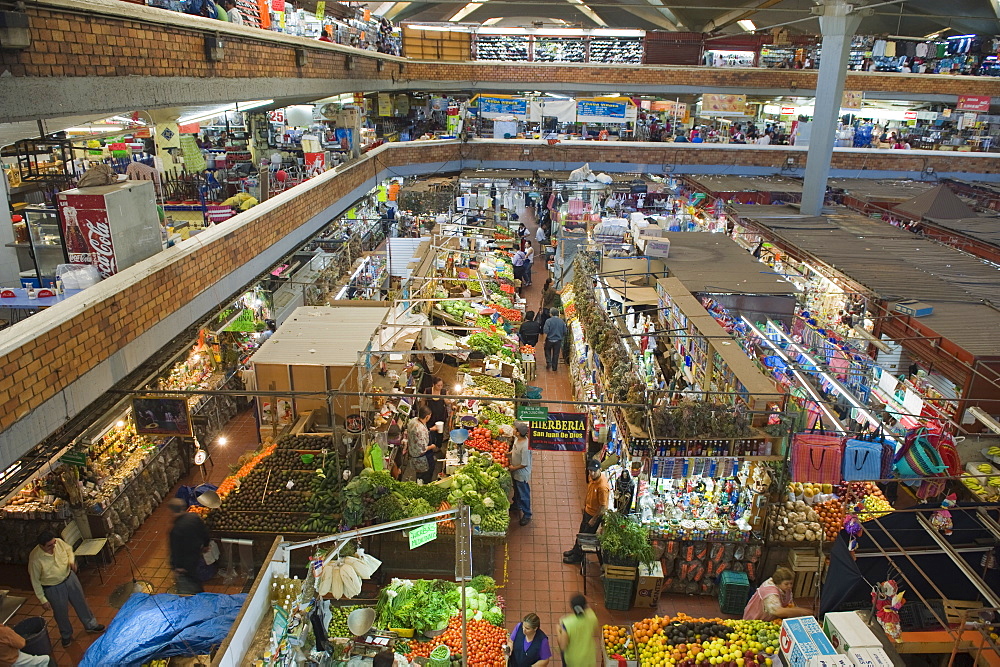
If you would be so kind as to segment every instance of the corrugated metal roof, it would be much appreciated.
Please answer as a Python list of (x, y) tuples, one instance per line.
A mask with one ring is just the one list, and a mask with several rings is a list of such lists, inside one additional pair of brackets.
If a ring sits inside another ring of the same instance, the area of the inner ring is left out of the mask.
[(704, 176), (689, 176), (688, 178), (710, 192), (742, 192), (746, 191), (761, 192), (796, 193), (802, 193), (802, 180), (780, 176), (761, 177), (726, 175), (706, 175)]
[(798, 293), (793, 285), (777, 274), (771, 268), (757, 260), (726, 235), (692, 232), (667, 234), (670, 245), (669, 256), (663, 260), (671, 276), (679, 279), (689, 291), (696, 293), (704, 292), (734, 294), (788, 295)]
[(251, 359), (254, 363), (332, 366), (350, 366), (358, 362), (358, 353), (366, 348), (390, 309), (382, 307), (349, 307), (305, 306), (297, 308), (281, 326), (257, 351)]
[(936, 225), (985, 242), (1000, 247), (1000, 217), (971, 217), (956, 219), (940, 219), (928, 218), (928, 221)]
[(906, 179), (875, 179), (853, 178), (834, 178), (828, 180), (828, 188), (836, 190), (841, 190), (859, 199), (867, 201), (894, 202), (902, 202), (917, 196), (935, 187), (936, 183), (927, 183)]
[(917, 299), (934, 305), (935, 314), (919, 319), (970, 352), (981, 356), (1000, 354), (1000, 345), (996, 333), (1000, 328), (1000, 311), (990, 305), (1000, 301), (1000, 269), (973, 256), (842, 208), (837, 208), (834, 214), (821, 217), (803, 216), (790, 206), (737, 206), (739, 214), (764, 226), (791, 246), (799, 248), (874, 292), (879, 298), (889, 301)]

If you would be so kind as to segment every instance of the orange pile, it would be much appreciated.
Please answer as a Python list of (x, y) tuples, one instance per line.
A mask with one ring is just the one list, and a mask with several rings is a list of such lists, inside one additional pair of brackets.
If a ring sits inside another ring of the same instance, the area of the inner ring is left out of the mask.
[(843, 505), (839, 499), (832, 499), (820, 504), (814, 505), (813, 508), (819, 517), (824, 531), (826, 541), (834, 541), (843, 527), (843, 523), (845, 516)]

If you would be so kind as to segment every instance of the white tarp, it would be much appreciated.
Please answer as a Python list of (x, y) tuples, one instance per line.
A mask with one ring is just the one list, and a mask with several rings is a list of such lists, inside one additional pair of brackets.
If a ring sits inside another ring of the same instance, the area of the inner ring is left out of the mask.
[(569, 98), (536, 98), (531, 100), (529, 107), (528, 120), (534, 122), (541, 122), (544, 117), (556, 117), (559, 123), (571, 123), (576, 122), (577, 110), (576, 100)]

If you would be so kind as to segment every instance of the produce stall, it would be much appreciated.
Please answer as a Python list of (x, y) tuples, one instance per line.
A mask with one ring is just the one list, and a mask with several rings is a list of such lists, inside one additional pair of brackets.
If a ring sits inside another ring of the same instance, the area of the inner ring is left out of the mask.
[[(383, 562), (359, 546), (360, 541), (401, 531), (408, 533), (409, 555), (416, 555), (435, 542), (438, 529), (449, 522), (455, 523), (458, 533), (468, 539), (471, 520), (468, 508), (457, 508), (295, 543), (276, 539), (236, 623), (215, 658), (213, 665), (240, 665), (262, 660), (271, 665), (293, 664), (296, 657), (341, 662), (354, 657), (370, 657), (387, 650), (412, 660), (430, 658), (433, 664), (505, 665), (501, 647), (505, 638), (503, 601), (497, 595), (496, 581), (485, 575), (473, 576), (469, 552), (453, 550), (446, 559), (452, 566), (450, 577), (457, 583), (442, 579), (387, 579)], [(291, 573), (301, 566), (305, 569), (302, 578)]]

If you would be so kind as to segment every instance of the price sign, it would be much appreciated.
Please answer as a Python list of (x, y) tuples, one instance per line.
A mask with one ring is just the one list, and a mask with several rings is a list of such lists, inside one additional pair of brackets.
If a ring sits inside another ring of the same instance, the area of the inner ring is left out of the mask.
[(410, 549), (416, 548), (436, 539), (437, 535), (437, 522), (427, 524), (411, 529), (408, 536)]

